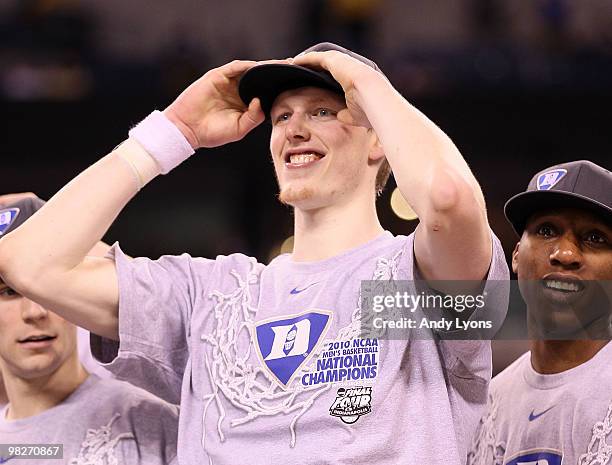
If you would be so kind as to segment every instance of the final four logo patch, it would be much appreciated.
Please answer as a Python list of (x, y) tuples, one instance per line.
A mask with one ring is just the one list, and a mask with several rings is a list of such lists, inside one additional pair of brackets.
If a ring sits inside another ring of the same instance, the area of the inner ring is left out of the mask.
[(255, 324), (254, 337), (255, 346), (264, 366), (283, 388), (287, 388), (294, 375), (307, 361), (322, 341), (332, 319), (332, 313), (324, 310), (311, 310), (300, 314), (285, 316)]
[(359, 386), (338, 389), (336, 398), (330, 408), (330, 415), (338, 417), (346, 424), (350, 424), (354, 423), (362, 416), (371, 412), (372, 387), (368, 386)]
[(549, 190), (557, 184), (567, 173), (567, 169), (553, 169), (545, 172), (539, 175), (537, 179), (537, 190)]
[(19, 208), (11, 208), (7, 209), (0, 210), (0, 236), (2, 236), (8, 229), (17, 217), (20, 211)]

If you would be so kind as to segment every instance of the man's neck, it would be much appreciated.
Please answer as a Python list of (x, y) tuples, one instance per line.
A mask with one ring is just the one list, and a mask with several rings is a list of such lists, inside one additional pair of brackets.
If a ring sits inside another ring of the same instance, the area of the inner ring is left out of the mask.
[(553, 374), (562, 372), (576, 367), (588, 361), (596, 355), (609, 341), (607, 340), (563, 340), (559, 341), (541, 340), (533, 340), (531, 343), (531, 364), (535, 371), (542, 374)]
[(0, 405), (7, 404), (8, 402), (8, 397), (7, 397), (2, 374), (2, 370), (0, 368)]
[(4, 375), (9, 404), (7, 415), (7, 420), (17, 420), (37, 415), (59, 404), (69, 396), (86, 380), (89, 375), (78, 359), (78, 355), (76, 354), (68, 360), (57, 370), (49, 375), (31, 379), (25, 379), (16, 376), (6, 370)]
[(335, 256), (373, 240), (384, 231), (378, 220), (374, 198), (357, 199), (347, 204), (337, 205), (306, 211), (295, 208), (295, 219), (294, 248), (292, 256), (294, 261), (307, 262), (324, 260)]

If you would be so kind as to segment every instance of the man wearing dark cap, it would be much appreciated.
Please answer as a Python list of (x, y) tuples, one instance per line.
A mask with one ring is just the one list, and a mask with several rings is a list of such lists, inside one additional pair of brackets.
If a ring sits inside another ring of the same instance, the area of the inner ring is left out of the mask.
[[(87, 370), (80, 359), (77, 347), (77, 329), (75, 325), (20, 294), (0, 280), (0, 373), (5, 384), (8, 404), (0, 407), (0, 463), (27, 458), (26, 463), (51, 463), (76, 465), (97, 464), (177, 464), (178, 408), (126, 382), (101, 377)], [(0, 208), (0, 235), (8, 234), (21, 226), (44, 202), (31, 196), (16, 202), (5, 208)], [(29, 456), (24, 457), (9, 448), (11, 444), (54, 447), (59, 444), (63, 450), (48, 449), (36, 458)]]
[[(179, 456), (180, 464), (399, 464), (461, 464), (485, 402), (491, 367), (490, 348), (486, 341), (388, 340), (360, 336), (361, 280), (413, 279), (417, 273), (428, 280), (474, 280), (489, 290), (488, 280), (507, 279), (508, 272), (501, 247), (488, 225), (484, 199), (476, 180), (455, 145), (438, 127), (400, 96), (373, 62), (333, 44), (320, 44), (291, 60), (261, 63), (237, 61), (210, 71), (188, 88), (163, 112), (154, 112), (131, 131), (129, 139), (62, 189), (19, 231), (0, 240), (0, 274), (20, 292), (42, 300), (95, 333), (120, 341), (119, 355), (110, 361), (110, 370), (181, 405)], [(280, 200), (294, 208), (295, 244), (293, 252), (276, 258), (267, 266), (241, 254), (205, 259), (186, 255), (128, 260), (117, 245), (110, 260), (86, 260), (85, 250), (99, 240), (128, 201), (153, 178), (172, 169), (201, 147), (214, 147), (240, 139), (267, 118), (271, 123), (270, 149), (280, 189)], [(376, 214), (376, 194), (385, 184), (385, 159), (393, 169), (397, 184), (422, 221), (413, 236), (395, 236), (382, 229)], [(504, 296), (490, 291), (491, 308), (504, 315)], [(20, 260), (11, 260), (7, 251), (17, 248)], [(34, 280), (39, 269), (46, 269), (45, 278)], [(62, 287), (61, 296), (51, 291)]]
[(612, 331), (611, 305), (612, 255), (612, 172), (588, 161), (576, 161), (547, 168), (534, 176), (526, 191), (511, 198), (505, 206), (505, 214), (521, 239), (513, 251), (512, 266), (518, 277), (521, 294), (526, 302), (531, 349), (493, 379), (486, 414), (481, 420), (467, 464), (490, 465), (494, 464), (515, 465), (521, 464), (556, 465), (564, 464), (603, 465), (611, 462), (610, 436), (612, 429), (612, 345), (608, 344)]

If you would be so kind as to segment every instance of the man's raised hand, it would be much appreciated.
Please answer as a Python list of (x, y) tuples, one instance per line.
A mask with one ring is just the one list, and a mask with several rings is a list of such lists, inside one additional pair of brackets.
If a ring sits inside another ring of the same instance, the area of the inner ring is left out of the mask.
[(370, 128), (371, 124), (360, 104), (360, 93), (367, 85), (369, 79), (385, 79), (382, 74), (356, 59), (342, 52), (331, 50), (320, 52), (311, 52), (296, 56), (291, 62), (292, 64), (317, 69), (322, 69), (328, 71), (344, 90), (347, 109), (338, 113), (338, 119), (345, 123)]
[(164, 113), (182, 132), (194, 149), (202, 147), (214, 147), (240, 140), (249, 132), (263, 122), (265, 118), (259, 99), (253, 99), (248, 106), (243, 103), (238, 93), (238, 83), (242, 75), (249, 69), (259, 64), (268, 63), (286, 63), (285, 59), (261, 62), (236, 60), (218, 68), (211, 70), (192, 84), (171, 104), (165, 109)]

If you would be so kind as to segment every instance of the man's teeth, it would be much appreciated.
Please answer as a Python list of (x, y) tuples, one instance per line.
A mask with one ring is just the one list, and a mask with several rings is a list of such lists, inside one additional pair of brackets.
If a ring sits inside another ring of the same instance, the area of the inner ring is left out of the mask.
[(550, 288), (555, 289), (566, 291), (576, 292), (580, 290), (579, 286), (575, 283), (566, 282), (562, 281), (551, 280), (547, 280), (545, 283), (546, 287)]
[(319, 159), (319, 156), (316, 155), (312, 153), (308, 153), (310, 154), (296, 154), (289, 156), (289, 160), (291, 164), (300, 164), (313, 162)]

